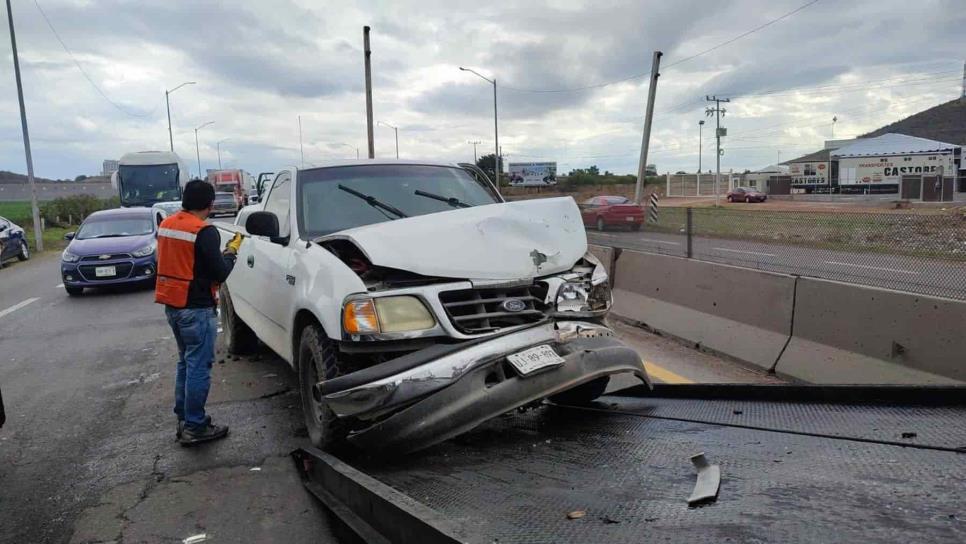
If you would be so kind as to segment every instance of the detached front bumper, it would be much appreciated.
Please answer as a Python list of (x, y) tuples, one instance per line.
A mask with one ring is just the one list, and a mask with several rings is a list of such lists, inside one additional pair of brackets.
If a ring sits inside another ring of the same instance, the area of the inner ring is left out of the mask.
[[(607, 327), (587, 322), (566, 321), (544, 324), (477, 343), (394, 375), (341, 391), (330, 391), (325, 381), (315, 386), (316, 395), (341, 417), (352, 416), (362, 420), (380, 419), (370, 426), (349, 436), (349, 441), (367, 450), (391, 449), (395, 452), (414, 451), (460, 434), (498, 415), (598, 378), (618, 373), (631, 372), (648, 384), (648, 378), (638, 354), (621, 343)], [(562, 364), (525, 377), (519, 375), (507, 361), (506, 356), (539, 345), (549, 345), (566, 361)]]

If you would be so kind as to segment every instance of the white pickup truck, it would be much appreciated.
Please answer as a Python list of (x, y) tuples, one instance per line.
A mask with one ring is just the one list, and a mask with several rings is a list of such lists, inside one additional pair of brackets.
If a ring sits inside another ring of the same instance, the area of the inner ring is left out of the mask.
[(309, 435), (315, 446), (330, 448), (349, 443), (368, 450), (411, 451), (445, 440), (500, 414), (554, 395), (566, 395), (569, 402), (589, 402), (604, 392), (610, 373), (629, 372), (648, 380), (639, 356), (620, 342), (602, 321), (612, 302), (607, 272), (589, 252), (579, 210), (571, 197), (506, 203), (483, 173), (469, 165), (377, 160), (343, 162), (320, 168), (279, 171), (263, 201), (242, 210), (233, 229), (246, 233), (234, 271), (221, 290), (221, 318), (227, 349), (238, 354), (255, 348), (259, 339), (293, 366), (299, 376), (303, 410)]

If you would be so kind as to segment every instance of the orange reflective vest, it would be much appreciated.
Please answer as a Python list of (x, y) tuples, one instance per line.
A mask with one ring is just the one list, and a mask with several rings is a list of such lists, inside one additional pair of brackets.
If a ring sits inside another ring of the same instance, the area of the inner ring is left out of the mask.
[[(200, 230), (207, 226), (206, 222), (185, 211), (181, 211), (165, 219), (159, 226), (157, 248), (158, 268), (155, 295), (155, 302), (178, 308), (186, 308), (191, 282), (194, 278), (195, 252), (195, 241)], [(212, 298), (216, 297), (218, 285), (212, 281)]]

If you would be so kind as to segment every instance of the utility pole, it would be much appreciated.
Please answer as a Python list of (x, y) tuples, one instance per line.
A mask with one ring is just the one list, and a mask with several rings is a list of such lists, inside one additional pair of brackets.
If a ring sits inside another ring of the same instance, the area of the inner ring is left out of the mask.
[(494, 148), (494, 162), (495, 184), (498, 189), (500, 185), (501, 164), (500, 157), (500, 150), (498, 134), (498, 118), (497, 95), (497, 85), (496, 78), (490, 79), (469, 68), (459, 67), (460, 71), (467, 71), (472, 73), (484, 80), (492, 84), (493, 88), (494, 108), (494, 133), (495, 137)]
[(303, 139), (302, 132), (301, 115), (298, 115), (299, 142), (300, 156), (301, 168), (304, 169), (304, 156)]
[(652, 61), (651, 74), (642, 142), (634, 202), (639, 205), (641, 203), (649, 146), (649, 139), (652, 125), (654, 104), (656, 96), (656, 89), (659, 75), (660, 60), (663, 54), (661, 51), (654, 51)]
[(474, 164), (476, 164), (478, 160), (477, 155), (477, 145), (482, 143), (483, 142), (476, 140), (478, 141), (469, 141), (466, 143), (473, 145), (474, 153)]
[(202, 177), (201, 172), (200, 151), (198, 133), (200, 129), (205, 127), (214, 123), (214, 121), (210, 121), (194, 129), (195, 134), (196, 144), (196, 154), (198, 170), (198, 176), (200, 180)]
[[(702, 120), (699, 120), (699, 165), (696, 178), (696, 192), (697, 196), (700, 196), (701, 181), (702, 163), (702, 157), (703, 153), (702, 149), (703, 141), (703, 127), (706, 121)], [(670, 192), (668, 189), (668, 196), (670, 196)], [(668, 183), (670, 179), (668, 176)]]
[(371, 65), (371, 54), (369, 34), (370, 30), (370, 26), (364, 26), (364, 48), (365, 70), (366, 101), (367, 115), (368, 159), (374, 159), (373, 113), (372, 96)]
[(716, 146), (717, 150), (716, 157), (716, 169), (714, 189), (715, 191), (715, 206), (719, 206), (720, 159), (722, 154), (721, 143), (721, 137), (726, 134), (726, 129), (720, 128), (720, 118), (725, 115), (727, 109), (722, 109), (720, 104), (730, 102), (730, 99), (724, 98), (719, 98), (715, 96), (706, 96), (706, 101), (715, 102), (715, 108), (710, 107), (706, 108), (706, 115), (710, 116), (715, 114), (716, 122)]
[(170, 151), (174, 152), (173, 145), (173, 136), (171, 120), (169, 95), (176, 91), (182, 87), (195, 84), (192, 80), (188, 82), (185, 82), (170, 90), (165, 89), (165, 95), (167, 115), (169, 134), (169, 141)]
[(381, 121), (380, 120), (377, 124), (390, 128), (394, 130), (395, 138), (395, 144), (396, 158), (399, 159), (398, 133), (398, 127), (389, 124)]
[(22, 84), (11, 5), (11, 0), (6, 0), (13, 59), (18, 96), (27, 169), (28, 182), (31, 192), (31, 200), (32, 214), (35, 242), (35, 249), (38, 253), (43, 250), (42, 228), (37, 198), (31, 150)]
[(964, 62), (963, 80), (962, 87), (961, 101), (962, 101), (966, 102), (966, 62)]

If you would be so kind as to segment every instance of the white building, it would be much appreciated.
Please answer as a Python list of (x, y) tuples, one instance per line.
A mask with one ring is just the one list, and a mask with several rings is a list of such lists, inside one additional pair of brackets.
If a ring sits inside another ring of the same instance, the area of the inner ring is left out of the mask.
[(961, 160), (961, 146), (902, 134), (889, 133), (875, 138), (865, 138), (831, 151), (830, 158), (833, 164), (833, 185), (836, 181), (842, 193), (866, 192), (871, 193), (897, 193), (903, 176), (916, 175), (939, 175), (955, 179)]
[(103, 161), (101, 175), (106, 176), (110, 176), (118, 170), (119, 164), (119, 160), (114, 160), (108, 159)]

